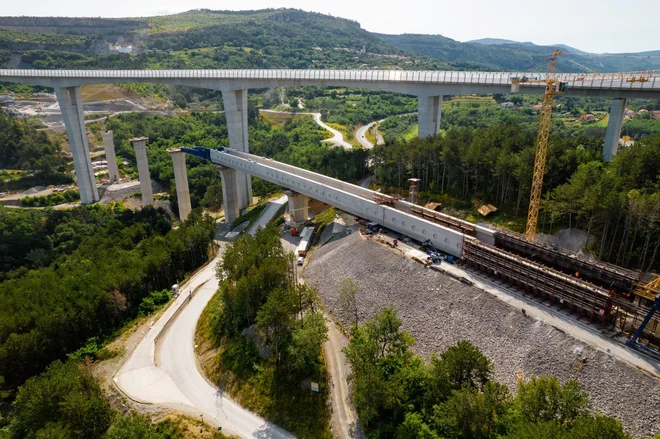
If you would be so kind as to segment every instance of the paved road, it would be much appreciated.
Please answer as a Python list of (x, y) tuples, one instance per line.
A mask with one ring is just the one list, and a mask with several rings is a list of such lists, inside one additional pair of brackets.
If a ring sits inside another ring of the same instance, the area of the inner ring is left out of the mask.
[(333, 134), (333, 137), (323, 140), (323, 142), (327, 142), (332, 143), (336, 146), (340, 146), (350, 150), (354, 147), (352, 145), (344, 140), (342, 133), (327, 125), (321, 120), (321, 113), (301, 112), (288, 112), (271, 110), (261, 109), (260, 112), (265, 112), (283, 114), (306, 115), (312, 115), (317, 124)]
[[(356, 136), (361, 145), (367, 149), (372, 149), (374, 146), (374, 144), (370, 142), (366, 136), (367, 131), (373, 126), (381, 122), (385, 119), (378, 121), (372, 122), (359, 128), (356, 133)], [(379, 145), (384, 144), (384, 140), (382, 136), (378, 133), (376, 127), (376, 136), (377, 142), (375, 143)]]
[[(292, 434), (267, 421), (237, 404), (218, 392), (217, 388), (207, 381), (197, 367), (194, 349), (194, 335), (198, 319), (208, 302), (217, 290), (219, 281), (215, 275), (215, 266), (222, 253), (222, 248), (215, 259), (192, 277), (188, 284), (183, 287), (181, 294), (152, 328), (114, 378), (115, 382), (122, 391), (134, 400), (146, 403), (181, 406), (186, 411), (194, 410), (212, 423), (222, 425), (224, 430), (244, 438), (273, 439), (294, 438)], [(259, 223), (267, 222), (266, 215), (273, 215), (277, 210), (267, 208), (262, 214)], [(170, 325), (164, 331), (165, 323), (171, 319)], [(191, 298), (190, 291), (195, 291)]]
[(264, 227), (274, 216), (279, 209), (283, 205), (287, 202), (287, 197), (288, 196), (284, 195), (276, 199), (269, 201), (267, 206), (264, 210), (260, 216), (252, 225), (248, 232), (250, 235), (254, 235), (260, 227)]

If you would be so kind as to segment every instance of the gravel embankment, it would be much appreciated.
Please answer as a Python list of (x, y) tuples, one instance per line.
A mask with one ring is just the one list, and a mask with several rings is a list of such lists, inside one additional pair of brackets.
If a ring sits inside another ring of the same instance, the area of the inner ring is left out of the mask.
[(315, 251), (304, 273), (305, 281), (319, 289), (322, 299), (331, 312), (348, 327), (349, 319), (338, 306), (338, 284), (348, 276), (359, 284), (360, 318), (362, 322), (387, 305), (396, 308), (406, 330), (417, 340), (413, 351), (427, 358), (462, 339), (468, 339), (493, 361), (495, 378), (515, 392), (516, 384), (515, 372), (520, 368), (527, 377), (531, 375), (556, 375), (563, 381), (576, 378), (589, 394), (595, 410), (621, 419), (629, 432), (639, 438), (651, 437), (660, 430), (660, 381), (540, 321), (525, 316), (520, 312), (483, 291), (463, 284), (447, 276), (424, 267), (375, 242), (364, 240), (356, 233), (330, 243)]

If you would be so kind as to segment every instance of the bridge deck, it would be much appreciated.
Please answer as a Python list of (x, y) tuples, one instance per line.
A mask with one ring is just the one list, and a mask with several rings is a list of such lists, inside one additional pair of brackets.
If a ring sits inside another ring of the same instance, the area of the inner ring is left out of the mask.
[[(83, 83), (118, 82), (134, 82), (188, 83), (192, 80), (243, 82), (252, 86), (261, 82), (268, 83), (275, 81), (285, 84), (302, 83), (317, 83), (318, 85), (347, 84), (353, 83), (358, 87), (366, 84), (433, 85), (495, 87), (510, 86), (512, 78), (544, 79), (546, 73), (512, 72), (423, 71), (385, 70), (321, 70), (267, 69), (159, 70), (48, 70), (26, 69), (0, 69), (0, 81), (38, 83), (46, 83), (63, 80)], [(656, 92), (660, 91), (659, 72), (641, 72), (637, 73), (592, 74), (576, 73), (557, 74), (556, 78), (569, 84), (568, 91), (575, 90), (641, 91)], [(521, 93), (544, 91), (545, 83), (523, 83), (521, 85)], [(631, 77), (647, 79), (631, 81)]]

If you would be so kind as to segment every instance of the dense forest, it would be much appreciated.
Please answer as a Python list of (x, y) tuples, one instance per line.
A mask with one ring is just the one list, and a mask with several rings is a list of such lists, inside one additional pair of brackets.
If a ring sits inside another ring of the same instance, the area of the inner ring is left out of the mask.
[(54, 360), (62, 360), (85, 344), (90, 337), (108, 336), (126, 320), (136, 315), (143, 299), (153, 292), (168, 288), (207, 260), (215, 222), (209, 217), (204, 217), (195, 211), (177, 230), (171, 230), (169, 217), (164, 211), (148, 208), (135, 212), (116, 206), (105, 207), (96, 205), (65, 211), (29, 211), (0, 208), (0, 245), (2, 257), (0, 292), (0, 376), (3, 382), (2, 390), (11, 393), (29, 377), (39, 374)]
[[(603, 163), (601, 158), (602, 138), (576, 134), (569, 137), (551, 136), (548, 155), (539, 232), (553, 233), (562, 227), (579, 227), (596, 237), (589, 250), (604, 260), (644, 271), (659, 268), (658, 247), (660, 240), (660, 216), (658, 200), (660, 193), (660, 135), (649, 136), (620, 151), (612, 163)], [(421, 199), (443, 196), (465, 201), (469, 207), (472, 202), (492, 203), (516, 216), (525, 216), (533, 171), (536, 133), (530, 127), (510, 122), (485, 128), (451, 128), (442, 136), (378, 146), (373, 151), (375, 182), (393, 190), (405, 190), (411, 177), (420, 178)]]
[(462, 341), (426, 362), (411, 352), (414, 341), (411, 335), (401, 329), (402, 322), (393, 308), (385, 308), (366, 323), (353, 327), (351, 339), (345, 353), (353, 372), (351, 379), (353, 387), (352, 398), (362, 425), (369, 438), (428, 439), (450, 438), (455, 439), (539, 439), (591, 439), (595, 438), (630, 439), (618, 420), (591, 411), (587, 395), (576, 381), (568, 381), (562, 385), (556, 377), (520, 377), (517, 391), (513, 396), (506, 386), (493, 380), (492, 362), (467, 340)]
[[(203, 51), (212, 48), (238, 49), (231, 58), (216, 58), (214, 67), (235, 68), (357, 68), (361, 65), (378, 66), (393, 65), (416, 69), (422, 67), (440, 69), (523, 71), (544, 69), (545, 57), (557, 47), (508, 42), (488, 45), (458, 42), (440, 35), (387, 35), (368, 32), (354, 21), (322, 14), (292, 9), (269, 9), (249, 11), (217, 11), (202, 9), (171, 15), (132, 19), (103, 20), (99, 19), (42, 17), (7, 17), (10, 30), (0, 30), (0, 49), (8, 48), (22, 52), (49, 42), (48, 50), (56, 51), (58, 45), (70, 52), (94, 53), (102, 50), (97, 43), (102, 38), (106, 45), (115, 43), (120, 37), (143, 53), (159, 51), (171, 54), (177, 51), (190, 50), (195, 57), (206, 58)], [(558, 63), (559, 71), (635, 71), (658, 69), (657, 60), (647, 56), (619, 56), (597, 55), (587, 56), (577, 49), (559, 45), (563, 49), (576, 55), (565, 55)], [(115, 60), (110, 68), (119, 68), (132, 60), (127, 56), (111, 55), (97, 59)], [(40, 57), (41, 66), (54, 65), (45, 51)], [(177, 61), (182, 68), (186, 63), (181, 56)], [(399, 55), (406, 58), (399, 59), (382, 55)], [(364, 46), (366, 54), (359, 53)]]
[[(38, 439), (42, 438), (55, 439), (185, 439), (191, 437), (187, 427), (170, 418), (154, 423), (150, 416), (131, 412), (123, 414), (111, 408), (93, 374), (90, 363), (70, 360), (64, 363), (58, 360), (52, 363), (43, 374), (29, 379), (19, 390), (14, 403), (15, 413), (10, 423), (4, 428), (0, 428), (0, 438), (5, 439)], [(207, 432), (206, 437), (213, 439), (227, 439), (224, 435), (218, 432)]]
[(29, 121), (7, 116), (4, 112), (0, 110), (0, 169), (28, 170), (40, 173), (45, 178), (62, 171), (65, 164), (65, 160), (61, 153), (60, 145), (48, 137), (45, 132), (37, 130)]

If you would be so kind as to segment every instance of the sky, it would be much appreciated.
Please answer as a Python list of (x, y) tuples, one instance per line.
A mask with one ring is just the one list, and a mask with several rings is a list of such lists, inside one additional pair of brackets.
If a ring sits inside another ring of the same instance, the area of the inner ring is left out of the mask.
[(287, 7), (329, 14), (358, 21), (368, 31), (392, 34), (408, 33), (439, 34), (460, 41), (489, 37), (532, 42), (542, 45), (561, 43), (589, 52), (600, 53), (615, 53), (660, 50), (660, 0), (558, 0), (551, 2), (539, 0), (450, 0), (382, 0), (378, 1), (352, 0), (184, 0), (115, 0), (111, 1), (89, 0), (0, 0), (0, 13), (4, 16), (42, 16), (131, 17), (169, 14), (200, 8), (219, 10), (240, 10)]

